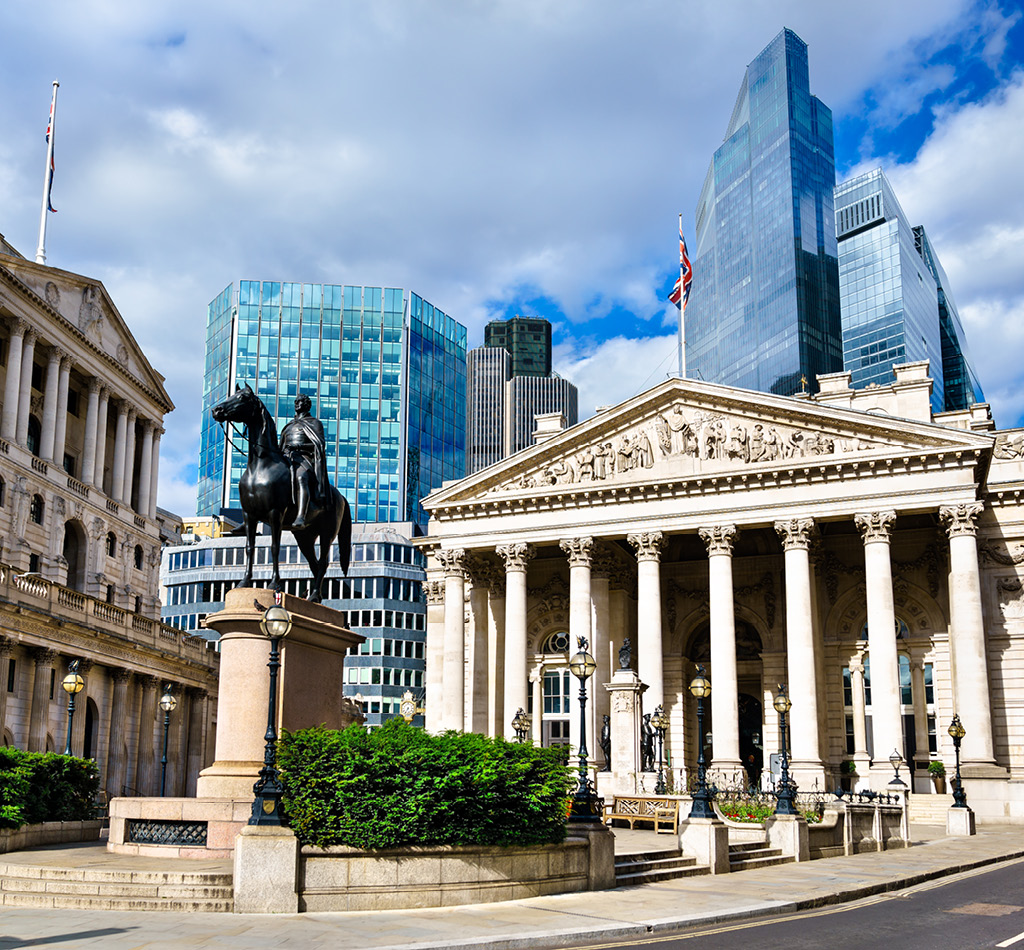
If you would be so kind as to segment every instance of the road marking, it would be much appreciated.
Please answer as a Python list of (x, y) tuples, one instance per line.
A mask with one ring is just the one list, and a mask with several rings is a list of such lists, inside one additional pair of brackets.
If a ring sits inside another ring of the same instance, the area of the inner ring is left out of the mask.
[(1024, 932), (1019, 934), (1000, 943), (996, 944), (996, 948), (1004, 948), (1009, 947), (1024, 939)]

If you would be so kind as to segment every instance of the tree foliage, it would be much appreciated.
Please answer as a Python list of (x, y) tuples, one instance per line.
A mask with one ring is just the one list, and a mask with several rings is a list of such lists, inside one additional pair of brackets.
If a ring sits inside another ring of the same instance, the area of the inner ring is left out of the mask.
[(51, 821), (68, 821), (87, 820), (94, 817), (95, 798), (99, 788), (98, 768), (93, 760), (48, 753), (27, 752), (11, 747), (0, 747), (0, 828), (11, 828)]

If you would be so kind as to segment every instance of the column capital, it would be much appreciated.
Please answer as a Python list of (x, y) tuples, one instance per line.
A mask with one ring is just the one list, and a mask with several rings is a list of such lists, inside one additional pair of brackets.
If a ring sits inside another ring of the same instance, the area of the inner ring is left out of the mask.
[(815, 527), (814, 519), (804, 518), (775, 522), (774, 527), (783, 543), (784, 550), (809, 550)]
[(24, 334), (24, 345), (29, 346), (34, 345), (38, 336), (37, 331), (31, 327), (26, 327)]
[(504, 588), (504, 571), (491, 559), (477, 555), (471, 554), (467, 556), (466, 565), (469, 580), (474, 588), (494, 591), (497, 587)]
[(24, 320), (15, 316), (9, 320), (10, 333), (11, 337), (23, 337), (29, 328), (29, 324)]
[(660, 531), (631, 534), (627, 536), (627, 542), (636, 549), (637, 562), (652, 561), (660, 561), (661, 555), (666, 543), (665, 535)]
[(129, 404), (127, 410), (127, 416), (129, 425), (134, 423), (138, 416), (138, 410), (133, 405)]
[(14, 641), (5, 636), (0, 636), (0, 658), (11, 655), (13, 653)]
[(65, 359), (69, 357), (68, 352), (59, 346), (52, 346), (48, 354), (48, 362), (60, 364)]
[(849, 668), (852, 674), (863, 674), (865, 671), (864, 661), (863, 663), (863, 657), (859, 656), (852, 659), (849, 663)]
[(30, 652), (37, 666), (52, 665), (58, 655), (58, 651), (42, 646), (36, 646), (31, 648)]
[(110, 675), (115, 684), (128, 682), (131, 677), (132, 673), (130, 669), (117, 667), (113, 668), (110, 668)]
[(705, 543), (709, 556), (724, 555), (731, 556), (733, 552), (733, 545), (738, 532), (737, 526), (731, 524), (699, 527), (698, 534)]
[(446, 577), (453, 577), (466, 578), (466, 549), (457, 548), (455, 549), (441, 549), (436, 552), (436, 556), (443, 570)]
[(517, 542), (509, 544), (497, 546), (495, 550), (498, 556), (504, 560), (506, 573), (526, 573), (527, 565), (536, 553), (533, 545), (522, 542)]
[(93, 376), (88, 380), (88, 391), (90, 395), (94, 394), (99, 395), (103, 386), (102, 380), (98, 377)]
[(208, 697), (208, 690), (202, 687), (189, 685), (184, 688), (184, 693), (188, 695), (193, 701), (200, 701)]
[(591, 567), (594, 539), (590, 537), (580, 537), (582, 538), (564, 539), (559, 541), (559, 547), (567, 556), (570, 567)]
[(86, 658), (79, 658), (77, 670), (83, 676), (87, 675), (94, 665), (94, 661)]
[(62, 372), (70, 372), (74, 362), (72, 355), (62, 350), (62, 354), (60, 368)]
[(144, 690), (153, 690), (157, 683), (157, 677), (150, 674), (136, 674), (135, 678), (138, 685)]
[(855, 514), (854, 519), (855, 525), (861, 533), (865, 544), (876, 542), (889, 543), (893, 526), (896, 519), (896, 513), (893, 509), (875, 512), (863, 512)]
[(443, 581), (433, 580), (424, 583), (423, 588), (428, 606), (438, 606), (444, 604), (445, 594), (445, 586)]
[(976, 519), (984, 510), (984, 505), (981, 501), (950, 506), (944, 506), (939, 509), (939, 518), (946, 530), (949, 538), (964, 536), (976, 536), (977, 530)]

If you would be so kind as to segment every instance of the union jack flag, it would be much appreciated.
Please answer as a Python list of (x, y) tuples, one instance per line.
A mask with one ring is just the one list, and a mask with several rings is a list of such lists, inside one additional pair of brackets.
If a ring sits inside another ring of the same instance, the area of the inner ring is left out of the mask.
[[(53, 213), (57, 213), (57, 209), (53, 207), (52, 202), (51, 195), (54, 171), (54, 164), (53, 151), (51, 147), (50, 152), (50, 163), (47, 188), (47, 210)], [(45, 139), (48, 145), (50, 144), (53, 125), (53, 103), (51, 103), (50, 115), (47, 127)]]
[(667, 298), (682, 310), (688, 300), (690, 293), (693, 276), (693, 269), (688, 255), (684, 236), (680, 224), (679, 243), (680, 265), (680, 276), (677, 280), (672, 291)]

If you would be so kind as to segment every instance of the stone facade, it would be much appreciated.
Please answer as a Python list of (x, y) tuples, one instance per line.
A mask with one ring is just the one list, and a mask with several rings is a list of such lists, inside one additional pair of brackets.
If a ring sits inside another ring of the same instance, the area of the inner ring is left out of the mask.
[(162, 518), (156, 511), (156, 491), (163, 416), (173, 408), (160, 376), (148, 362), (103, 286), (91, 279), (26, 260), (0, 240), (0, 694), (0, 742), (38, 751), (65, 748), (68, 702), (60, 683), (75, 658), (87, 685), (76, 698), (71, 751), (97, 759), (108, 795), (159, 792), (164, 718), (156, 703), (165, 684), (172, 683), (178, 703), (168, 723), (167, 792), (187, 793), (213, 750), (209, 737), (216, 702), (218, 657), (203, 640), (159, 623), (159, 571)]
[[(1024, 797), (1015, 791), (1024, 775), (1024, 726), (1017, 683), (1024, 658), (1024, 434), (995, 432), (987, 406), (932, 416), (926, 362), (896, 367), (893, 385), (853, 391), (847, 373), (820, 377), (820, 393), (786, 398), (689, 380), (670, 380), (555, 437), (429, 495), (428, 588), (439, 592), (428, 604), (427, 719), (429, 728), (475, 728), (512, 737), (515, 709), (530, 706), (534, 739), (578, 743), (578, 682), (569, 682), (566, 657), (586, 635), (599, 668), (588, 684), (588, 747), (593, 762), (602, 716), (612, 714), (610, 684), (625, 637), (630, 639), (645, 714), (662, 704), (669, 719), (664, 751), (671, 784), (680, 789), (697, 763), (696, 703), (686, 688), (701, 663), (713, 681), (705, 719), (712, 773), (720, 785), (770, 783), (772, 755), (780, 748), (773, 696), (784, 682), (793, 703), (789, 716), (791, 766), (803, 791), (838, 787), (841, 762), (856, 762), (859, 786), (884, 787), (894, 775), (888, 759), (894, 749), (911, 762), (915, 791), (928, 791), (927, 764), (939, 757), (952, 772), (954, 752), (945, 728), (956, 711), (967, 728), (962, 753), (968, 792), (980, 815), (1024, 818)], [(629, 791), (653, 789), (654, 775), (639, 773)], [(608, 775), (597, 773), (605, 793), (616, 791)]]

